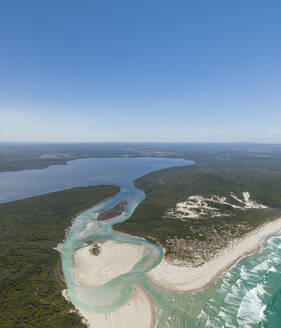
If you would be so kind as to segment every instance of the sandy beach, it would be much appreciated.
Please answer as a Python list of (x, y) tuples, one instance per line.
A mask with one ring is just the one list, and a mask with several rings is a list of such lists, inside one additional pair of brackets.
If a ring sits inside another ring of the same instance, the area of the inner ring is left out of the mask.
[[(258, 250), (265, 238), (271, 235), (278, 233), (281, 229), (281, 218), (262, 226), (249, 234), (242, 239), (234, 242), (232, 246), (222, 251), (222, 253), (208, 263), (198, 267), (190, 267), (178, 266), (168, 263), (165, 259), (147, 274), (154, 284), (165, 289), (178, 292), (190, 292), (202, 289), (206, 287), (225, 271), (235, 264), (238, 260)], [(74, 261), (75, 261), (74, 274), (77, 287), (87, 288), (99, 286), (122, 274), (129, 272), (138, 261), (142, 258), (144, 250), (144, 246), (139, 244), (121, 243), (110, 241), (100, 244), (101, 250), (100, 254), (97, 256), (90, 254), (89, 250), (91, 246), (86, 246), (79, 249), (75, 252)], [(89, 328), (113, 328), (117, 327), (128, 328), (150, 328), (154, 326), (155, 320), (155, 316), (151, 299), (142, 289), (136, 287), (128, 303), (116, 311), (106, 314), (90, 313), (80, 310), (80, 314)]]
[(74, 260), (75, 264), (74, 270), (75, 280), (78, 287), (93, 287), (101, 285), (118, 276), (129, 272), (133, 267), (143, 256), (144, 246), (136, 244), (123, 243), (119, 243), (112, 241), (107, 241), (107, 242), (100, 244), (101, 252), (98, 256), (91, 255), (89, 251), (91, 246), (87, 246), (79, 249), (75, 252)]
[[(122, 274), (129, 272), (138, 261), (142, 258), (144, 250), (144, 246), (139, 244), (121, 243), (110, 241), (100, 244), (101, 250), (100, 254), (97, 256), (90, 254), (89, 250), (91, 246), (86, 246), (79, 249), (75, 252), (74, 260), (75, 264), (74, 271), (75, 279), (77, 287), (87, 288), (99, 286)], [(81, 310), (79, 312), (89, 328), (103, 328), (116, 327), (129, 328), (133, 327), (146, 328), (154, 327), (154, 315), (153, 306), (150, 299), (143, 290), (139, 288), (135, 288), (131, 298), (128, 303), (116, 311), (106, 314), (89, 313)]]
[(87, 313), (87, 312), (80, 311), (80, 314), (86, 319), (85, 322), (89, 328), (128, 328), (150, 328), (154, 327), (154, 321), (155, 323), (154, 315), (153, 306), (149, 298), (143, 290), (139, 288), (136, 288), (133, 293), (131, 298), (128, 303), (116, 311), (106, 314)]
[(236, 263), (240, 259), (258, 250), (266, 237), (278, 233), (281, 229), (281, 218), (280, 218), (262, 226), (249, 234), (242, 239), (235, 242), (231, 247), (226, 249), (219, 255), (209, 262), (197, 267), (190, 267), (178, 266), (168, 263), (164, 258), (159, 265), (146, 274), (152, 280), (154, 284), (162, 288), (178, 292), (190, 292), (202, 289), (210, 284), (220, 275)]

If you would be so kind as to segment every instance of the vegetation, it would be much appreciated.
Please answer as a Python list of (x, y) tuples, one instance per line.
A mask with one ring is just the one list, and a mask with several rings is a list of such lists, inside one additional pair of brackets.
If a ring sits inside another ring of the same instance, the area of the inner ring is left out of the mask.
[[(124, 223), (115, 226), (116, 230), (154, 240), (167, 249), (167, 259), (181, 261), (195, 265), (200, 265), (232, 242), (233, 238), (239, 238), (260, 225), (281, 216), (281, 160), (264, 159), (258, 160), (249, 158), (232, 160), (203, 161), (195, 165), (167, 169), (151, 173), (134, 181), (137, 187), (144, 190), (146, 197), (142, 204), (138, 207), (132, 217)], [(226, 196), (231, 192), (240, 194), (247, 190), (255, 201), (270, 207), (266, 209), (257, 209), (241, 210), (226, 208), (229, 216), (221, 217), (205, 217), (197, 219), (190, 218), (182, 220), (167, 215), (168, 210), (175, 207), (178, 202), (186, 201), (189, 196), (196, 195), (209, 196), (213, 195)]]
[[(228, 245), (235, 238), (239, 238), (264, 223), (281, 216), (281, 145), (235, 144), (54, 144), (50, 145), (14, 144), (0, 143), (0, 171), (19, 170), (27, 168), (40, 168), (55, 164), (63, 164), (68, 160), (91, 157), (167, 157), (184, 158), (196, 161), (196, 165), (172, 168), (151, 173), (136, 180), (136, 186), (144, 190), (146, 197), (130, 219), (116, 226), (118, 230), (143, 237), (166, 248), (166, 257), (173, 261), (180, 260), (193, 265), (200, 265)], [(99, 187), (78, 188), (0, 205), (0, 306), (0, 328), (82, 327), (80, 320), (75, 314), (68, 313), (71, 307), (61, 296), (62, 287), (59, 254), (52, 248), (63, 239), (65, 229), (70, 223), (72, 217), (78, 212), (118, 191), (118, 187), (103, 186)], [(192, 195), (212, 196), (227, 196), (231, 192), (238, 195), (245, 191), (250, 192), (252, 199), (269, 207), (265, 209), (238, 210), (225, 205), (217, 205), (228, 216), (214, 217), (206, 216), (194, 219), (190, 218), (182, 219), (166, 215), (179, 202), (185, 201)]]
[(86, 143), (48, 144), (6, 143), (0, 142), (0, 171), (7, 171), (49, 167), (47, 166), (65, 164), (67, 161), (82, 158), (113, 157), (164, 157), (183, 158), (196, 161), (198, 163), (208, 163), (215, 160), (218, 166), (226, 161), (238, 162), (255, 160), (255, 162), (263, 164), (263, 159), (269, 159), (278, 163), (281, 159), (281, 145), (276, 144), (272, 145), (257, 144), (251, 143), (216, 144), (184, 143)]
[(33, 169), (44, 168), (53, 165), (62, 165), (71, 160), (83, 158), (132, 157), (156, 157), (163, 156), (167, 157), (172, 156), (177, 156), (177, 154), (168, 150), (162, 149), (162, 145), (144, 144), (135, 144), (135, 145), (123, 143), (89, 143), (45, 144), (15, 143), (0, 143), (0, 171), (14, 171), (26, 169)]
[(118, 192), (119, 188), (115, 186), (95, 186), (72, 189), (16, 201), (0, 205), (0, 328), (24, 328), (85, 327), (77, 315), (69, 312), (73, 307), (61, 295), (62, 283), (59, 278), (60, 272), (60, 254), (52, 248), (64, 239), (65, 230), (70, 224), (72, 219), (77, 213), (90, 207), (94, 204)]
[(114, 217), (121, 215), (124, 211), (127, 204), (127, 202), (126, 200), (117, 204), (113, 207), (100, 213), (97, 218), (99, 220), (108, 220)]
[(93, 243), (89, 250), (90, 254), (96, 256), (98, 256), (99, 255), (101, 251), (101, 247), (97, 244)]

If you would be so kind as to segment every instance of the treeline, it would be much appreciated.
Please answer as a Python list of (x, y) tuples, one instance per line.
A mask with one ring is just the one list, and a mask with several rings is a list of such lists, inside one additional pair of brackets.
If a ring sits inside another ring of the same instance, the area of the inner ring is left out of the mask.
[(255, 160), (257, 162), (266, 159), (279, 162), (281, 158), (281, 144), (266, 144), (220, 143), (201, 143), (127, 143), (70, 143), (42, 144), (20, 143), (6, 143), (0, 142), (0, 171), (14, 171), (26, 169), (33, 169), (44, 168), (53, 165), (59, 165), (64, 164), (68, 161), (80, 158), (103, 158), (126, 157), (165, 157), (182, 158), (208, 164), (213, 161), (219, 164), (229, 160), (238, 162)]
[[(116, 230), (146, 238), (149, 236), (154, 238), (166, 248), (168, 247), (167, 240), (171, 238), (182, 238), (186, 240), (207, 240), (210, 234), (216, 233), (220, 236), (224, 233), (236, 237), (241, 236), (260, 225), (281, 215), (281, 160), (263, 159), (220, 160), (200, 162), (196, 165), (171, 168), (150, 173), (140, 178), (135, 181), (136, 186), (145, 191), (146, 199), (139, 205), (131, 218), (123, 223), (115, 226)], [(245, 191), (249, 191), (253, 199), (270, 207), (265, 210), (251, 210), (245, 211), (233, 210), (231, 216), (210, 218), (180, 220), (173, 218), (168, 218), (164, 215), (168, 209), (174, 208), (178, 202), (185, 201), (192, 195), (222, 195), (227, 196), (231, 192), (239, 194)]]
[(107, 197), (114, 195), (119, 191), (119, 187), (113, 186), (95, 186), (91, 187), (81, 187), (16, 201), (0, 205), (0, 328), (53, 328), (84, 327), (79, 317), (70, 311), (72, 307), (61, 295), (62, 284), (58, 277), (60, 258), (59, 253), (53, 249), (64, 237), (65, 230), (69, 225), (73, 217), (79, 212), (88, 208)]

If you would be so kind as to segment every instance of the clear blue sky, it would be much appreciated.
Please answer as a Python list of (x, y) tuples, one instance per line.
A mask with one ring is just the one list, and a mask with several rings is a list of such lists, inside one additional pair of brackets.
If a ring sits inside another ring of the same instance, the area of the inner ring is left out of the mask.
[(0, 5), (0, 140), (5, 141), (208, 141), (242, 141), (281, 142), (281, 0), (247, 0), (41, 0), (1, 0)]

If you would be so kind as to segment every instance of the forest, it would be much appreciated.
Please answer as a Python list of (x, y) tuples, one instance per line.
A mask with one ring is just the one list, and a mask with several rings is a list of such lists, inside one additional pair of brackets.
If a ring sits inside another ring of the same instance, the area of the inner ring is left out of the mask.
[[(134, 184), (145, 192), (146, 198), (137, 208), (130, 219), (121, 224), (117, 224), (114, 228), (120, 231), (146, 238), (159, 244), (165, 248), (167, 260), (180, 260), (187, 264), (195, 264), (195, 257), (203, 257), (198, 263), (202, 264), (220, 252), (220, 250), (230, 245), (233, 240), (241, 237), (263, 224), (281, 216), (281, 160), (268, 158), (256, 159), (245, 158), (245, 159), (238, 158), (231, 160), (216, 160), (202, 161), (194, 165), (170, 168), (150, 173), (136, 180)], [(249, 192), (254, 200), (269, 207), (265, 209), (252, 209), (244, 210), (223, 208), (227, 211), (227, 216), (178, 219), (174, 217), (167, 215), (167, 211), (175, 207), (177, 203), (186, 201), (189, 196), (197, 195), (206, 196), (227, 196), (232, 192), (240, 196), (245, 191)]]
[(71, 328), (80, 328), (85, 327), (77, 315), (69, 312), (73, 307), (62, 297), (61, 292), (64, 287), (63, 282), (60, 278), (60, 254), (53, 248), (65, 238), (65, 230), (70, 224), (76, 214), (90, 207), (96, 203), (119, 192), (119, 186), (96, 186), (75, 188), (16, 201), (0, 205), (0, 328), (52, 328), (56, 327)]

